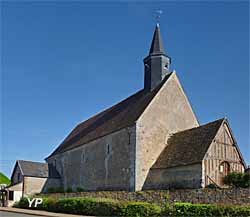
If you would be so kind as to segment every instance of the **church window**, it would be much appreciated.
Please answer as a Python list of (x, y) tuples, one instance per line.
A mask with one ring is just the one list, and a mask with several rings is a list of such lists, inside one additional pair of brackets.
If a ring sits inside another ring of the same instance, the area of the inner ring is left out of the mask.
[(20, 174), (19, 172), (17, 175), (17, 182), (20, 182), (21, 181)]
[(106, 154), (109, 155), (110, 153), (110, 144), (107, 144), (106, 147)]

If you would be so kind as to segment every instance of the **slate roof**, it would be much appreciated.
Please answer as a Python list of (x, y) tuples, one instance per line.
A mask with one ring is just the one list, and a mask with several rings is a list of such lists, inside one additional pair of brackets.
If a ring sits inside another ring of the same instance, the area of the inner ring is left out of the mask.
[(159, 168), (167, 168), (171, 167), (191, 164), (201, 162), (207, 151), (209, 147), (216, 135), (220, 127), (225, 119), (221, 119), (214, 121), (204, 125), (194, 128), (175, 133), (169, 138), (167, 142), (168, 144), (159, 157), (155, 163), (152, 168), (154, 169)]
[(149, 54), (150, 55), (163, 54), (165, 55), (164, 47), (163, 44), (160, 32), (159, 24), (157, 24), (154, 32), (153, 38), (150, 49)]
[(162, 86), (168, 79), (172, 73), (169, 73), (157, 87), (151, 92), (143, 89), (119, 103), (104, 111), (78, 125), (60, 145), (48, 158), (56, 154), (62, 153), (69, 150), (77, 147), (119, 130), (133, 125), (157, 93)]
[(54, 178), (58, 178), (60, 177), (58, 173), (54, 167), (52, 166), (50, 166), (46, 163), (38, 162), (27, 161), (23, 160), (18, 160), (17, 163), (19, 166), (21, 170), (22, 175), (25, 176), (35, 177), (48, 178), (46, 177)]

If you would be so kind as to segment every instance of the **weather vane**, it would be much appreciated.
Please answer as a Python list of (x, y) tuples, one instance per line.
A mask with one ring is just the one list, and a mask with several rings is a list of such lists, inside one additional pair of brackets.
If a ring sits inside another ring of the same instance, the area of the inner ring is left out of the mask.
[(159, 9), (160, 10), (156, 10), (155, 15), (155, 19), (157, 24), (159, 24), (161, 15), (163, 12), (163, 11)]

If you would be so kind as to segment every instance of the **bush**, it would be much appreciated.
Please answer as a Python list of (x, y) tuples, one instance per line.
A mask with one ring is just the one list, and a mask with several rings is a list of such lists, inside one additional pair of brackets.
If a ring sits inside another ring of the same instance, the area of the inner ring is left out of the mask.
[(145, 217), (149, 217), (160, 216), (161, 212), (161, 208), (158, 206), (157, 205), (144, 202), (131, 202), (124, 204), (121, 208), (119, 214), (118, 212), (118, 216), (124, 216), (137, 217), (141, 217), (141, 216)]
[(47, 192), (50, 193), (64, 193), (64, 189), (61, 187), (56, 188), (50, 187), (52, 188), (48, 188)]
[(191, 216), (207, 217), (211, 216), (222, 217), (226, 216), (235, 217), (245, 217), (250, 216), (250, 207), (230, 206), (219, 206), (207, 204), (176, 203), (172, 206), (167, 205), (162, 208), (156, 205), (144, 202), (121, 202), (114, 200), (107, 199), (89, 198), (68, 198), (58, 199), (47, 197), (43, 198), (43, 203), (36, 208), (34, 207), (29, 208), (28, 198), (22, 198), (17, 205), (15, 203), (15, 207), (21, 208), (36, 209), (49, 211), (59, 213), (65, 213), (83, 215), (106, 216), (112, 216), (135, 217), (147, 217), (170, 216), (178, 217), (181, 216)]
[(122, 207), (122, 203), (119, 202), (114, 200), (105, 199), (83, 198), (67, 198), (59, 199), (47, 197), (48, 198), (43, 198), (43, 203), (37, 207), (35, 208), (33, 203), (33, 207), (29, 207), (28, 199), (27, 198), (23, 198), (17, 203), (16, 207), (20, 208), (44, 210), (52, 212), (61, 213), (78, 214), (83, 215), (106, 216), (111, 216), (118, 215), (118, 210), (119, 212), (121, 205)]
[(205, 187), (212, 189), (218, 188), (216, 187), (218, 186), (212, 183), (208, 185)]
[(204, 216), (213, 216), (212, 211), (214, 207), (213, 205), (204, 204), (200, 204), (182, 203), (176, 203), (174, 206), (174, 216), (201, 216), (199, 217)]
[(15, 203), (14, 206), (14, 207), (19, 208), (28, 208), (29, 207), (29, 203), (27, 198), (25, 197), (24, 197), (20, 199), (20, 201)]
[(55, 188), (51, 187), (49, 188), (48, 188), (47, 192), (50, 193), (55, 193)]
[(77, 192), (84, 192), (84, 189), (82, 187), (78, 187), (76, 188)]
[(248, 173), (243, 173), (231, 172), (233, 173), (229, 173), (224, 179), (225, 184), (237, 187), (241, 187), (246, 188), (250, 187), (250, 174)]
[(49, 198), (43, 198), (43, 203), (38, 208), (42, 210), (54, 212), (58, 212), (60, 211), (57, 204), (57, 199), (48, 197)]
[(171, 216), (177, 216), (175, 217), (182, 216), (189, 216), (210, 217), (208, 216), (214, 217), (212, 216), (221, 217), (229, 216), (232, 217), (245, 217), (250, 216), (250, 207), (232, 206), (219, 206), (208, 204), (201, 204), (181, 203), (176, 203), (174, 206), (173, 215)]
[(70, 187), (69, 186), (66, 190), (67, 193), (69, 193), (73, 192), (72, 188)]
[(55, 192), (58, 193), (64, 193), (64, 188), (63, 187), (59, 187), (55, 189)]

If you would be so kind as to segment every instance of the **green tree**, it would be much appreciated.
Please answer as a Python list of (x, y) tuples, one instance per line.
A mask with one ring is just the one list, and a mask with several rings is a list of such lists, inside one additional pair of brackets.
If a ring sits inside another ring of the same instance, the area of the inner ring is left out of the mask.
[(11, 183), (10, 179), (1, 172), (0, 173), (0, 184), (4, 184), (9, 185)]

